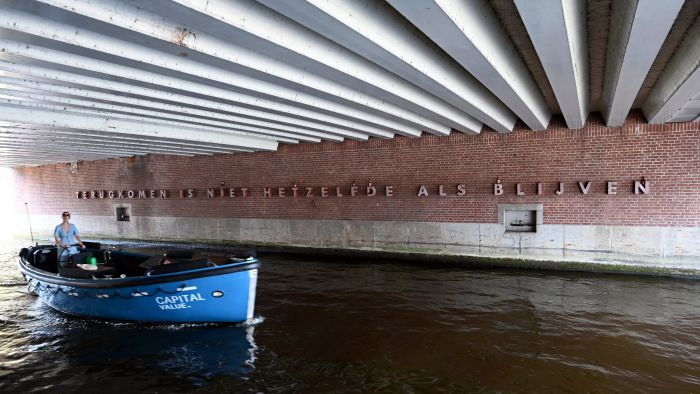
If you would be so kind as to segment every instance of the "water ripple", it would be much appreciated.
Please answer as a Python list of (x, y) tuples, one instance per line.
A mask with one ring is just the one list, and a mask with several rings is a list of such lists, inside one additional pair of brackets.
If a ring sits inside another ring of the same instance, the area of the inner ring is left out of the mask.
[[(122, 393), (125, 386), (131, 391), (160, 392), (316, 392), (320, 393), (525, 392), (626, 392), (630, 391), (697, 392), (700, 385), (700, 302), (700, 282), (634, 277), (528, 271), (468, 269), (352, 259), (319, 260), (284, 256), (262, 256), (255, 318), (238, 325), (200, 324), (153, 324), (110, 322), (76, 318), (57, 313), (26, 293), (16, 265), (16, 252), (26, 241), (0, 241), (0, 391), (27, 392), (52, 391)], [(112, 242), (112, 247), (157, 250), (189, 245)]]

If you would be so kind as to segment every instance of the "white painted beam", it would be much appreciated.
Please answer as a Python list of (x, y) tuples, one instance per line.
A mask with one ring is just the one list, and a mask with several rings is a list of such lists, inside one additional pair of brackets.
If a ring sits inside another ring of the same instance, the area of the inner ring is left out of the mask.
[(81, 132), (68, 132), (61, 130), (52, 129), (50, 130), (36, 130), (28, 131), (24, 130), (0, 131), (0, 139), (9, 136), (13, 138), (27, 138), (39, 141), (46, 137), (59, 136), (69, 140), (84, 141), (86, 140), (108, 144), (141, 144), (150, 148), (166, 153), (170, 151), (187, 152), (194, 154), (203, 154), (218, 153), (225, 154), (238, 153), (241, 151), (228, 150), (212, 147), (207, 147), (195, 146), (188, 144), (173, 144), (160, 141), (147, 140), (135, 138), (129, 139), (122, 139), (111, 136), (98, 135)]
[(161, 139), (142, 136), (133, 136), (118, 134), (112, 134), (100, 131), (68, 129), (62, 128), (49, 127), (43, 128), (13, 126), (15, 127), (6, 127), (4, 126), (0, 128), (0, 135), (26, 135), (30, 136), (37, 135), (59, 135), (68, 137), (88, 139), (97, 141), (134, 142), (144, 143), (157, 148), (171, 149), (186, 148), (195, 151), (223, 153), (235, 153), (243, 151), (238, 148), (232, 148), (214, 144), (193, 143), (189, 141), (178, 142), (174, 141), (166, 141)]
[[(322, 75), (348, 86), (364, 85), (362, 91), (371, 91), (372, 95), (388, 102), (396, 103), (414, 113), (412, 122), (422, 125), (424, 130), (440, 135), (449, 134), (449, 128), (478, 131), (481, 125), (473, 117), (418, 88), (412, 84), (339, 45), (284, 17), (264, 6), (253, 1), (242, 0), (228, 1), (210, 0), (206, 2), (185, 0), (175, 0), (180, 4), (231, 26), (233, 31), (245, 32), (276, 45), (266, 47), (268, 52), (275, 52), (272, 56), (281, 58), (292, 53), (297, 60), (301, 55), (305, 60), (305, 68), (313, 69), (316, 74)], [(237, 15), (233, 19), (226, 15)]]
[(60, 152), (83, 151), (91, 154), (104, 156), (127, 153), (130, 154), (143, 154), (156, 153), (143, 148), (130, 146), (118, 145), (108, 147), (97, 144), (93, 144), (82, 142), (70, 142), (59, 139), (48, 139), (37, 141), (0, 138), (0, 156), (5, 152), (9, 154), (23, 151), (34, 152)]
[(128, 156), (145, 155), (140, 153), (135, 153), (118, 150), (114, 150), (101, 153), (95, 153), (85, 149), (77, 149), (77, 148), (61, 150), (57, 149), (52, 149), (45, 147), (32, 150), (30, 147), (17, 152), (15, 147), (10, 145), (8, 149), (4, 144), (0, 144), (0, 156), (8, 158), (35, 158), (38, 160), (51, 160), (64, 157), (69, 159), (76, 157), (82, 159), (96, 159), (108, 158), (116, 156)]
[[(190, 96), (143, 87), (110, 80), (95, 78), (79, 74), (74, 74), (39, 66), (8, 61), (0, 59), (0, 70), (13, 73), (25, 75), (35, 79), (40, 78), (72, 84), (77, 84), (92, 88), (103, 89), (107, 85), (110, 91), (126, 94), (144, 96), (155, 108), (162, 104), (164, 111), (169, 105), (158, 100), (164, 100), (179, 108), (184, 113), (200, 114), (209, 118), (233, 121), (275, 129), (296, 132), (325, 139), (346, 138), (361, 140), (367, 140), (369, 135), (381, 138), (393, 138), (393, 133), (376, 132), (372, 133), (361, 133), (352, 130), (277, 114)], [(227, 112), (225, 114), (213, 110)]]
[[(131, 149), (127, 147), (115, 147), (108, 150), (104, 149), (96, 153), (89, 147), (82, 146), (78, 147), (67, 147), (65, 146), (52, 148), (48, 147), (42, 148), (37, 148), (31, 145), (24, 145), (17, 143), (7, 143), (0, 141), (0, 156), (10, 155), (25, 154), (43, 158), (50, 154), (60, 151), (62, 155), (79, 154), (81, 158), (91, 157), (94, 158), (110, 158), (118, 156), (143, 155), (154, 154), (164, 154), (162, 153)], [(183, 156), (192, 157), (205, 155), (197, 154), (178, 152), (168, 154), (174, 156)]]
[(116, 157), (135, 156), (144, 156), (118, 153), (104, 154), (92, 154), (85, 152), (49, 152), (43, 151), (35, 152), (28, 150), (24, 151), (13, 153), (9, 153), (0, 155), (0, 161), (13, 161), (22, 160), (26, 162), (31, 162), (38, 163), (42, 162), (47, 163), (54, 163), (58, 160), (65, 162), (73, 162), (83, 160), (102, 160)]
[(62, 127), (103, 131), (118, 134), (123, 134), (153, 136), (171, 140), (190, 141), (221, 144), (233, 147), (249, 148), (259, 150), (276, 150), (277, 142), (271, 140), (210, 132), (184, 127), (168, 127), (151, 123), (125, 120), (110, 119), (95, 115), (67, 113), (66, 111), (57, 111), (34, 108), (26, 108), (20, 105), (8, 104), (0, 102), (0, 120), (51, 127)]
[(355, 52), (456, 107), (461, 109), (498, 131), (507, 131), (512, 129), (516, 119), (515, 115), (496, 97), (471, 75), (440, 50), (436, 50), (418, 37), (413, 26), (385, 2), (358, 0), (259, 0), (257, 1)]
[(483, 84), (501, 100), (529, 127), (534, 130), (542, 130), (547, 127), (551, 114), (539, 89), (490, 5), (484, 0), (457, 1), (451, 0), (423, 0), (419, 1), (387, 0), (391, 5), (421, 30)]
[(83, 152), (88, 153), (97, 157), (107, 158), (126, 155), (141, 155), (154, 154), (178, 156), (203, 156), (212, 155), (212, 153), (207, 154), (175, 151), (167, 153), (156, 151), (134, 148), (126, 146), (117, 146), (109, 148), (96, 148), (84, 145), (70, 146), (67, 144), (60, 146), (37, 148), (36, 144), (32, 145), (31, 142), (24, 143), (22, 142), (12, 142), (0, 141), (0, 156), (3, 156), (28, 152), (44, 159), (46, 154), (58, 152), (65, 154), (71, 152)]
[(353, 120), (273, 101), (258, 97), (254, 97), (242, 94), (229, 90), (143, 70), (44, 47), (12, 40), (7, 40), (0, 38), (0, 45), (5, 53), (86, 70), (106, 74), (172, 89), (174, 87), (182, 91), (237, 103), (243, 106), (248, 106), (267, 111), (273, 111), (285, 114), (290, 117), (300, 117), (304, 119), (349, 129), (371, 135), (389, 138), (396, 133), (408, 136), (417, 136), (421, 133), (419, 129), (408, 127), (397, 127), (390, 132), (379, 125), (374, 125), (364, 119), (360, 120)]
[(194, 152), (211, 153), (231, 153), (250, 152), (253, 150), (232, 147), (218, 144), (209, 144), (190, 141), (168, 141), (158, 138), (144, 136), (121, 134), (115, 134), (107, 132), (88, 130), (69, 129), (52, 127), (38, 128), (33, 126), (28, 128), (26, 125), (17, 125), (13, 126), (0, 126), (0, 135), (34, 135), (38, 136), (45, 135), (63, 135), (78, 138), (109, 142), (138, 142), (146, 144), (153, 147), (180, 151), (184, 149)]
[[(343, 100), (333, 100), (338, 102), (347, 101), (374, 111), (378, 111), (429, 127), (429, 123), (415, 115), (423, 109), (415, 103), (416, 99), (407, 101), (416, 108), (404, 108), (391, 103), (391, 94), (381, 95), (368, 95), (360, 89), (354, 89), (316, 73), (311, 73), (269, 56), (266, 56), (235, 44), (228, 40), (214, 36), (189, 25), (184, 35), (182, 26), (159, 15), (130, 4), (113, 0), (104, 0), (97, 2), (90, 0), (40, 0), (42, 2), (128, 29), (168, 42), (176, 42), (181, 46), (244, 66), (281, 79), (276, 81), (279, 89), (287, 81), (294, 83), (285, 86), (298, 91), (295, 84), (302, 85), (323, 93), (332, 91), (334, 96)], [(448, 119), (460, 119), (458, 111), (453, 111), (453, 117)], [(477, 122), (470, 118), (472, 128)], [(426, 116), (430, 115), (426, 110)]]
[[(56, 109), (62, 106), (69, 107), (75, 112), (87, 111), (91, 113), (103, 113), (107, 116), (118, 118), (124, 118), (136, 120), (145, 120), (158, 124), (176, 124), (214, 132), (230, 133), (240, 135), (247, 135), (272, 139), (277, 141), (296, 144), (300, 139), (308, 142), (321, 142), (319, 138), (310, 137), (297, 134), (267, 130), (247, 126), (194, 118), (166, 112), (161, 112), (153, 110), (100, 102), (71, 97), (65, 97), (41, 91), (25, 91), (17, 90), (18, 87), (35, 86), (41, 86), (47, 90), (52, 88), (44, 84), (28, 81), (24, 81), (11, 78), (4, 78), (0, 84), (0, 95), (25, 99), (35, 100), (40, 103), (46, 108)], [(52, 90), (65, 91), (71, 91), (72, 88), (64, 88), (56, 86)], [(74, 95), (81, 93), (91, 97), (90, 93), (73, 89)], [(124, 97), (122, 101), (129, 102), (130, 98)], [(97, 91), (95, 95), (104, 95)], [(161, 123), (165, 120), (169, 123)]]
[[(8, 159), (14, 157), (25, 157), (38, 160), (53, 160), (66, 157), (70, 159), (76, 156), (83, 160), (92, 159), (90, 160), (107, 159), (116, 157), (131, 156), (140, 156), (156, 154), (175, 156), (186, 156), (190, 157), (199, 156), (203, 154), (196, 154), (185, 152), (162, 153), (156, 152), (150, 152), (124, 147), (116, 147), (109, 150), (105, 149), (97, 151), (89, 146), (71, 146), (67, 145), (59, 146), (46, 146), (38, 147), (29, 143), (24, 144), (15, 142), (10, 142), (0, 141), (0, 158)], [(76, 161), (75, 159), (68, 161)]]
[(63, 146), (78, 147), (86, 147), (93, 148), (94, 152), (102, 154), (114, 149), (127, 149), (134, 152), (147, 153), (201, 155), (209, 155), (217, 152), (205, 151), (183, 148), (165, 148), (152, 146), (149, 144), (133, 142), (124, 142), (97, 140), (93, 137), (87, 138), (80, 138), (47, 133), (42, 135), (20, 135), (16, 134), (6, 135), (0, 135), (0, 141), (7, 143), (14, 143), (18, 146), (50, 146), (61, 150)]
[[(674, 115), (682, 108), (688, 105), (700, 93), (700, 19), (696, 19), (695, 23), (688, 30), (681, 43), (643, 104), (642, 109), (649, 123), (656, 124), (664, 123), (674, 119)], [(693, 106), (699, 110), (695, 113), (700, 113), (700, 106), (696, 102)]]
[(331, 111), (343, 116), (365, 120), (393, 129), (405, 128), (408, 121), (438, 133), (449, 134), (449, 128), (430, 119), (413, 114), (407, 111), (401, 114), (391, 113), (394, 117), (401, 117), (405, 122), (394, 121), (388, 116), (381, 116), (343, 104), (302, 92), (300, 89), (292, 89), (288, 87), (234, 72), (173, 54), (88, 30), (33, 15), (6, 7), (0, 6), (0, 27), (33, 35), (48, 36), (53, 40), (120, 57), (157, 66), (174, 72), (188, 74), (245, 90), (311, 107), (317, 110)]
[(63, 154), (84, 154), (93, 157), (112, 157), (116, 155), (145, 155), (151, 153), (147, 151), (124, 147), (115, 147), (108, 149), (101, 149), (93, 148), (88, 145), (81, 145), (69, 146), (71, 145), (57, 146), (48, 144), (44, 146), (33, 144), (29, 142), (12, 142), (0, 141), (0, 156), (18, 154), (24, 152), (39, 156), (59, 152)]
[(612, 2), (612, 11), (605, 72), (602, 112), (608, 126), (614, 127), (622, 125), (628, 114), (645, 78), (655, 59), (684, 2), (683, 0), (628, 0)]
[(67, 162), (71, 162), (85, 160), (99, 160), (114, 157), (137, 156), (143, 156), (139, 154), (133, 154), (128, 152), (114, 151), (104, 155), (98, 154), (93, 154), (85, 151), (71, 150), (57, 154), (53, 151), (48, 150), (44, 148), (32, 152), (28, 151), (14, 154), (10, 153), (6, 154), (8, 158), (21, 158), (30, 161), (45, 161), (47, 157), (53, 161), (60, 160), (64, 160)]
[(525, 26), (559, 104), (568, 127), (572, 129), (583, 128), (589, 112), (589, 82), (587, 24), (587, 11), (586, 2), (582, 0), (515, 0), (516, 6)]
[[(99, 158), (95, 159), (80, 159), (76, 160), (65, 157), (58, 157), (50, 161), (46, 160), (40, 160), (31, 158), (23, 157), (18, 158), (14, 158), (6, 160), (0, 160), (0, 166), (17, 168), (24, 167), (34, 167), (46, 165), (59, 164), (74, 162), (78, 161), (82, 161), (103, 160)], [(120, 156), (123, 157), (129, 157), (127, 156)]]
[[(83, 161), (103, 160), (106, 158), (92, 158), (88, 157), (84, 158), (57, 157), (50, 160), (38, 159), (27, 157), (18, 157), (2, 161), (0, 159), (0, 166), (11, 167), (33, 167), (45, 165), (60, 164)], [(114, 156), (117, 157), (132, 157), (127, 155), (125, 156)]]
[[(263, 122), (222, 114), (182, 106), (101, 92), (86, 89), (50, 84), (34, 80), (5, 77), (0, 79), (0, 85), (4, 84), (61, 94), (61, 96), (52, 95), (52, 97), (65, 99), (64, 103), (75, 101), (76, 105), (93, 105), (97, 108), (114, 111), (125, 111), (147, 116), (152, 115), (162, 116), (172, 120), (187, 122), (196, 122), (215, 127), (227, 128), (232, 130), (299, 140), (310, 142), (320, 142), (321, 138), (341, 142), (343, 138), (335, 135), (276, 124), (269, 122)], [(72, 97), (61, 97), (66, 94)]]
[(118, 134), (108, 131), (92, 130), (58, 127), (49, 127), (38, 125), (33, 125), (14, 123), (13, 124), (0, 126), (0, 133), (29, 133), (52, 132), (59, 134), (72, 135), (81, 135), (93, 137), (107, 138), (112, 140), (121, 141), (140, 141), (158, 146), (167, 147), (190, 147), (194, 149), (215, 150), (232, 153), (243, 152), (251, 152), (255, 150), (247, 148), (234, 147), (227, 145), (186, 140), (187, 141), (167, 139), (155, 136), (122, 134)]
[(57, 111), (74, 114), (85, 114), (91, 116), (96, 116), (110, 120), (117, 121), (130, 121), (143, 123), (158, 127), (162, 127), (170, 129), (181, 129), (188, 130), (195, 135), (198, 133), (209, 133), (217, 135), (247, 138), (252, 138), (253, 140), (295, 143), (299, 141), (280, 137), (274, 137), (263, 135), (254, 135), (250, 133), (230, 130), (226, 130), (199, 125), (185, 124), (178, 122), (165, 119), (156, 119), (123, 113), (112, 113), (96, 111), (92, 108), (69, 106), (58, 103), (54, 104), (41, 102), (37, 100), (28, 100), (12, 98), (13, 97), (5, 98), (0, 97), (0, 102), (16, 105), (23, 107)]

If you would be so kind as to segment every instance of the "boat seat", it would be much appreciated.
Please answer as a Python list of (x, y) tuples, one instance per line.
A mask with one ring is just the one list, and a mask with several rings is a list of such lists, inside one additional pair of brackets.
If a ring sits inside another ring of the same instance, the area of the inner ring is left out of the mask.
[(46, 248), (38, 249), (33, 252), (33, 266), (41, 270), (53, 273), (57, 273), (58, 268), (58, 264), (56, 248), (52, 247), (53, 248)]
[(58, 274), (63, 277), (69, 278), (84, 279), (91, 279), (93, 272), (76, 267), (72, 267), (66, 266), (68, 267), (60, 267)]
[(115, 251), (110, 254), (109, 260), (112, 266), (116, 268), (120, 274), (124, 274), (129, 277), (140, 276), (144, 275), (145, 268), (138, 266), (147, 260), (152, 256), (122, 251)]
[(74, 264), (59, 268), (59, 275), (63, 277), (70, 278), (83, 279), (102, 278), (106, 276), (116, 276), (118, 273), (116, 269), (112, 267), (98, 266), (98, 270), (88, 270), (78, 267)]
[(92, 257), (94, 256), (92, 252), (88, 251), (80, 251), (79, 253), (72, 256), (71, 257), (72, 260), (74, 264), (85, 264), (88, 257)]

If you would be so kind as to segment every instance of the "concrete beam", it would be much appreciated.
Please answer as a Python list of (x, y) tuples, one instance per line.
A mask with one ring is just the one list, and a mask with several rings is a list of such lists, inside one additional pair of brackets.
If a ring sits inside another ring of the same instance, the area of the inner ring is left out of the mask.
[[(96, 160), (116, 157), (133, 156), (141, 156), (156, 153), (139, 151), (123, 148), (122, 149), (116, 148), (97, 154), (91, 154), (89, 148), (83, 147), (81, 149), (75, 148), (69, 148), (61, 147), (60, 149), (62, 152), (60, 157), (66, 157), (70, 155), (79, 155), (79, 160)], [(4, 156), (7, 155), (17, 158), (22, 155), (28, 159), (35, 157), (40, 157), (43, 161), (50, 157), (53, 159), (55, 157), (49, 156), (56, 151), (49, 148), (38, 149), (32, 150), (31, 146), (25, 148), (0, 142), (0, 155)], [(198, 155), (183, 153), (171, 154), (174, 156), (193, 157)]]
[(255, 108), (265, 111), (274, 111), (290, 117), (300, 117), (304, 119), (350, 129), (355, 131), (377, 136), (393, 136), (394, 131), (400, 134), (410, 136), (420, 136), (420, 130), (408, 127), (396, 129), (390, 132), (385, 130), (391, 129), (372, 124), (364, 119), (360, 120), (353, 120), (310, 110), (258, 97), (254, 97), (229, 90), (174, 77), (87, 57), (22, 42), (0, 38), (0, 45), (7, 54), (39, 60), (53, 64), (57, 64), (105, 74), (158, 86), (164, 90), (169, 90), (175, 87), (183, 92), (192, 93), (236, 103), (241, 105)]
[[(69, 163), (83, 161), (104, 160), (108, 157), (72, 156), (68, 154), (61, 156), (49, 156), (38, 158), (34, 155), (25, 155), (12, 156), (5, 158), (0, 158), (0, 165), (8, 166), (34, 166), (50, 164)], [(114, 157), (130, 157), (133, 155), (122, 155), (124, 156), (115, 155)]]
[(103, 89), (108, 85), (110, 91), (131, 95), (143, 96), (142, 101), (152, 102), (154, 106), (166, 103), (157, 100), (164, 100), (178, 107), (180, 112), (198, 114), (211, 118), (238, 121), (242, 123), (301, 133), (325, 139), (346, 138), (361, 140), (367, 140), (369, 135), (380, 138), (393, 138), (393, 133), (376, 131), (372, 132), (366, 131), (362, 133), (346, 128), (301, 119), (215, 101), (115, 81), (96, 78), (83, 75), (70, 73), (30, 64), (24, 64), (0, 59), (0, 70), (8, 72), (30, 76), (35, 80), (39, 78), (62, 82), (73, 85), (77, 84), (96, 89)]
[[(315, 73), (349, 86), (363, 85), (362, 91), (371, 91), (373, 96), (405, 107), (415, 114), (413, 122), (422, 125), (424, 130), (440, 135), (450, 134), (450, 127), (462, 130), (478, 131), (480, 126), (474, 118), (366, 59), (290, 20), (252, 0), (242, 0), (230, 1), (210, 0), (205, 3), (199, 1), (183, 0), (176, 0), (179, 4), (227, 24), (235, 31), (245, 32), (275, 45), (267, 45), (266, 50), (274, 57), (284, 57), (293, 54), (296, 61), (303, 57), (306, 68), (313, 69)], [(226, 17), (237, 14), (236, 18)]]
[(310, 29), (366, 58), (471, 115), (497, 131), (507, 131), (512, 129), (516, 119), (515, 115), (497, 98), (472, 76), (440, 50), (436, 50), (418, 37), (413, 26), (391, 7), (385, 3), (360, 0), (331, 1), (313, 0), (259, 0), (257, 1)]
[[(317, 73), (311, 73), (302, 68), (294, 67), (288, 63), (235, 44), (230, 41), (214, 36), (191, 25), (187, 29), (187, 34), (182, 35), (182, 26), (162, 16), (130, 4), (112, 0), (104, 0), (97, 3), (90, 0), (39, 0), (45, 3), (131, 30), (168, 42), (175, 42), (182, 46), (276, 77), (275, 84), (279, 87), (284, 86), (300, 93), (299, 85), (305, 86), (321, 93), (333, 92), (333, 97), (328, 98), (336, 103), (351, 102), (358, 108), (375, 112), (381, 111), (388, 115), (414, 122), (429, 127), (428, 123), (416, 116), (422, 108), (404, 108), (391, 102), (389, 94), (384, 97), (366, 94), (363, 90), (349, 87)], [(261, 79), (266, 78), (262, 74)]]
[(146, 155), (142, 153), (136, 153), (120, 150), (114, 150), (102, 153), (95, 153), (83, 148), (52, 149), (48, 147), (38, 148), (32, 151), (31, 147), (21, 151), (17, 151), (15, 146), (0, 144), (0, 151), (4, 151), (1, 157), (12, 158), (30, 158), (35, 157), (42, 160), (53, 159), (59, 157), (70, 157), (70, 155), (79, 154), (81, 158), (92, 158), (96, 159), (113, 157), (116, 155), (122, 156), (141, 155)]
[(645, 78), (655, 59), (685, 0), (667, 0), (663, 1), (645, 0), (620, 0), (612, 3), (610, 36), (607, 49), (602, 112), (608, 126), (614, 127), (622, 125), (629, 112)]
[[(100, 157), (112, 157), (116, 155), (145, 155), (151, 153), (156, 153), (147, 150), (134, 148), (123, 146), (115, 146), (107, 148), (96, 148), (88, 144), (84, 144), (74, 143), (62, 145), (56, 145), (47, 140), (47, 145), (42, 146), (30, 141), (14, 141), (10, 142), (0, 140), (0, 154), (16, 155), (24, 152), (29, 154), (38, 155), (50, 154), (60, 150), (63, 153), (84, 153)], [(194, 156), (194, 154), (183, 154), (186, 156)], [(180, 155), (175, 152), (174, 155)]]
[(298, 141), (279, 137), (274, 138), (266, 135), (254, 135), (251, 133), (207, 127), (172, 121), (164, 119), (155, 119), (131, 114), (97, 111), (91, 107), (83, 107), (69, 106), (59, 103), (47, 103), (36, 100), (19, 99), (11, 97), (0, 97), (0, 102), (31, 108), (42, 109), (54, 111), (58, 111), (75, 114), (85, 114), (93, 116), (98, 116), (116, 121), (121, 120), (140, 122), (160, 127), (176, 129), (181, 128), (188, 129), (196, 133), (210, 133), (216, 135), (240, 137), (263, 141), (298, 143)]
[(74, 136), (80, 139), (88, 139), (97, 141), (134, 142), (146, 143), (150, 146), (154, 147), (179, 151), (183, 149), (194, 152), (207, 153), (220, 153), (224, 154), (246, 152), (251, 152), (252, 150), (228, 147), (224, 145), (214, 144), (208, 144), (190, 141), (168, 141), (158, 138), (142, 136), (133, 136), (99, 131), (70, 129), (52, 127), (40, 128), (23, 125), (16, 125), (12, 126), (0, 126), (0, 135), (30, 135), (34, 136), (49, 135), (59, 135)]
[(41, 148), (33, 151), (27, 150), (23, 152), (14, 153), (10, 152), (3, 152), (1, 156), (5, 156), (9, 159), (23, 159), (31, 162), (44, 161), (48, 159), (54, 161), (58, 159), (62, 159), (67, 161), (92, 160), (97, 160), (114, 157), (137, 156), (144, 154), (132, 154), (134, 153), (115, 150), (101, 154), (92, 153), (84, 149), (67, 149), (61, 152), (57, 152), (48, 148)]
[[(87, 149), (65, 148), (67, 149), (56, 149), (52, 150), (47, 148), (32, 150), (31, 147), (26, 148), (9, 145), (0, 144), (0, 162), (14, 161), (21, 160), (25, 163), (55, 163), (56, 161), (67, 162), (71, 162), (83, 160), (104, 160), (117, 157), (142, 156), (152, 154), (147, 152), (136, 152), (126, 149), (115, 149), (101, 153), (92, 153)], [(198, 155), (183, 153), (169, 155), (171, 156), (186, 157), (194, 157)]]
[[(71, 157), (67, 155), (65, 156), (61, 156), (53, 157), (49, 160), (45, 159), (40, 159), (29, 157), (12, 157), (4, 160), (0, 159), (0, 166), (9, 167), (30, 167), (62, 163), (68, 163), (82, 161), (104, 160), (107, 157), (91, 157), (75, 156)], [(113, 157), (132, 157), (132, 155), (114, 155)]]
[(28, 144), (28, 146), (40, 146), (43, 144), (49, 144), (55, 147), (66, 146), (71, 146), (94, 147), (96, 153), (103, 153), (112, 149), (119, 148), (126, 148), (131, 149), (135, 152), (148, 153), (171, 154), (177, 155), (181, 154), (192, 155), (209, 155), (222, 152), (200, 150), (183, 147), (164, 147), (154, 146), (148, 143), (135, 141), (117, 141), (103, 138), (99, 139), (93, 136), (73, 136), (54, 133), (47, 132), (43, 133), (32, 133), (28, 134), (8, 133), (0, 134), (0, 141), (21, 144)]
[(91, 140), (84, 140), (68, 139), (52, 136), (43, 136), (39, 139), (30, 139), (4, 136), (0, 138), (0, 147), (7, 155), (40, 152), (56, 152), (62, 154), (66, 152), (77, 151), (85, 152), (95, 156), (110, 157), (114, 154), (126, 154), (141, 155), (154, 154), (178, 156), (209, 156), (215, 154), (214, 152), (203, 153), (201, 152), (195, 152), (185, 149), (169, 149), (155, 148), (141, 144), (129, 143), (96, 143)]
[(50, 84), (34, 80), (5, 77), (0, 80), (0, 85), (9, 85), (59, 94), (59, 96), (55, 95), (45, 94), (68, 104), (74, 101), (76, 105), (89, 105), (109, 111), (124, 111), (147, 116), (161, 116), (171, 120), (195, 123), (215, 127), (219, 127), (237, 131), (311, 142), (320, 142), (321, 138), (341, 142), (343, 138), (335, 135), (266, 122), (262, 122), (193, 108), (107, 93), (80, 88)]
[(587, 10), (585, 1), (553, 0), (530, 1), (526, 0), (515, 0), (516, 6), (549, 80), (568, 127), (572, 129), (582, 128), (589, 113), (589, 75), (587, 27)]
[[(9, 149), (3, 149), (0, 142), (0, 166), (10, 166), (14, 167), (23, 166), (33, 166), (47, 164), (66, 163), (70, 162), (96, 160), (104, 160), (119, 157), (143, 156), (151, 154), (150, 152), (145, 153), (120, 150), (112, 150), (108, 152), (101, 152), (95, 153), (85, 149), (76, 150), (69, 147), (63, 147), (55, 149), (45, 148), (38, 149), (35, 143), (24, 148), (23, 147), (9, 146)], [(168, 153), (172, 156), (186, 156), (191, 157), (202, 154), (195, 154), (179, 152), (177, 153)]]
[[(168, 124), (178, 124), (210, 131), (255, 136), (273, 139), (277, 141), (296, 144), (301, 140), (308, 142), (320, 142), (320, 139), (291, 133), (269, 130), (217, 121), (194, 118), (173, 113), (114, 104), (118, 102), (119, 98), (113, 98), (113, 103), (106, 103), (78, 98), (81, 93), (87, 96), (99, 96), (106, 97), (106, 94), (97, 92), (93, 94), (79, 89), (48, 85), (33, 81), (22, 80), (11, 78), (3, 78), (0, 84), (0, 95), (34, 100), (41, 104), (52, 107), (70, 107), (74, 112), (83, 110), (93, 113), (106, 113), (110, 116), (137, 120), (144, 119), (150, 122), (161, 124), (162, 120), (168, 121)], [(69, 94), (74, 97), (69, 97), (53, 94), (57, 90), (61, 94)], [(140, 100), (124, 97), (122, 101), (127, 102)], [(29, 87), (31, 91), (24, 91), (16, 89)]]
[[(280, 84), (238, 73), (234, 69), (224, 69), (164, 51), (130, 42), (113, 37), (9, 8), (0, 6), (0, 27), (20, 32), (41, 36), (50, 36), (52, 40), (123, 58), (156, 66), (178, 73), (183, 73), (208, 80), (259, 95), (284, 100), (323, 111), (330, 111), (346, 117), (365, 120), (393, 129), (406, 129), (406, 122), (392, 120), (390, 116), (380, 116), (364, 110), (305, 93), (298, 88), (294, 89)], [(415, 124), (437, 132), (449, 133), (449, 128), (431, 120), (406, 112), (403, 120), (409, 117), (415, 120)], [(413, 135), (421, 134), (413, 129)], [(397, 114), (389, 114), (397, 118)]]
[(447, 0), (427, 0), (419, 1), (387, 0), (390, 4), (436, 43), (509, 107), (529, 127), (534, 130), (543, 130), (548, 126), (551, 114), (539, 89), (490, 5), (484, 0), (459, 1)]
[(700, 92), (700, 16), (687, 32), (684, 38), (659, 79), (643, 104), (642, 109), (649, 123), (656, 124), (664, 123), (673, 119), (677, 112), (682, 108), (690, 104), (698, 109), (694, 114), (700, 114), (700, 105), (691, 103)]
[(59, 111), (35, 108), (29, 108), (14, 104), (7, 104), (5, 99), (0, 104), (0, 120), (4, 121), (38, 125), (46, 127), (62, 127), (103, 131), (116, 134), (141, 135), (181, 141), (190, 141), (221, 144), (230, 146), (234, 148), (246, 148), (258, 150), (276, 150), (277, 142), (265, 139), (215, 133), (186, 127), (168, 127), (147, 122), (139, 122), (130, 120), (112, 119), (94, 115), (69, 113), (65, 111)]

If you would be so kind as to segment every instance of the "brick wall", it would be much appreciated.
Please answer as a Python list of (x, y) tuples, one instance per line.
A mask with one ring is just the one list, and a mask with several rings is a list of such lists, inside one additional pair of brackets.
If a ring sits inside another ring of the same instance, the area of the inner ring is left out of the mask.
[[(15, 170), (18, 198), (17, 210), (23, 209), (22, 202), (29, 202), (33, 214), (55, 214), (58, 221), (61, 210), (69, 210), (78, 215), (113, 215), (116, 203), (131, 203), (132, 216), (217, 217), (250, 218), (394, 220), (451, 222), (496, 223), (498, 218), (497, 204), (544, 203), (544, 224), (575, 224), (653, 226), (700, 226), (700, 123), (650, 125), (643, 123), (640, 114), (633, 114), (622, 128), (606, 128), (599, 118), (591, 118), (584, 129), (568, 130), (560, 120), (553, 120), (547, 131), (536, 132), (519, 129), (506, 135), (487, 131), (475, 136), (456, 133), (447, 137), (425, 136), (419, 139), (399, 137), (389, 140), (349, 141), (338, 143), (283, 145), (275, 152), (189, 157), (157, 155), (132, 159), (118, 159), (79, 163), (77, 168), (62, 164)], [(169, 189), (173, 193), (170, 199), (75, 199), (77, 190), (127, 190), (131, 189)], [(235, 187), (239, 196), (232, 198), (206, 198), (206, 188), (219, 188), (223, 180), (226, 188)], [(634, 195), (633, 182), (643, 177), (652, 184), (649, 195)], [(307, 186), (314, 188), (314, 197), (291, 197), (291, 187), (296, 182), (304, 193)], [(286, 187), (286, 197), (263, 197), (264, 187)], [(197, 189), (198, 197), (191, 199), (180, 199), (176, 191), (182, 188)], [(493, 184), (499, 176), (504, 186), (504, 196), (493, 196)], [(367, 197), (363, 191), (369, 180), (378, 188), (377, 196)], [(606, 195), (607, 181), (618, 181), (618, 195)], [(592, 181), (589, 195), (583, 195), (578, 188), (578, 181)], [(360, 196), (349, 197), (352, 181), (357, 181)], [(420, 184), (427, 186), (430, 196), (417, 197)], [(456, 196), (457, 184), (466, 184), (466, 196)], [(393, 185), (394, 197), (383, 196), (385, 185)], [(515, 196), (516, 182), (521, 182), (525, 196)], [(554, 194), (559, 182), (565, 182), (565, 194)], [(544, 195), (535, 195), (537, 182), (543, 182)], [(250, 188), (248, 197), (240, 198), (240, 187)], [(437, 195), (439, 183), (449, 194), (443, 197)], [(321, 186), (329, 187), (329, 197), (321, 197)], [(335, 188), (339, 186), (345, 197), (335, 197)]]

